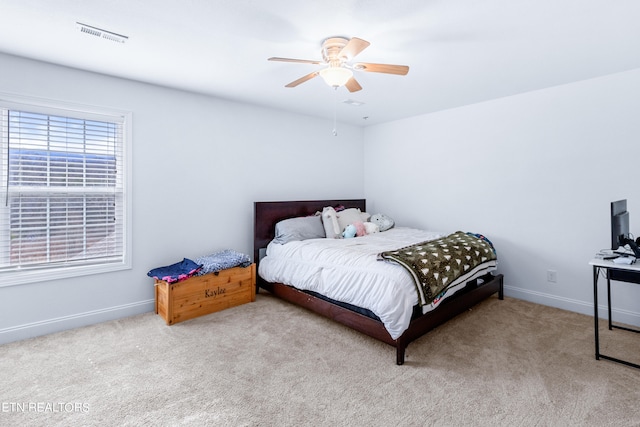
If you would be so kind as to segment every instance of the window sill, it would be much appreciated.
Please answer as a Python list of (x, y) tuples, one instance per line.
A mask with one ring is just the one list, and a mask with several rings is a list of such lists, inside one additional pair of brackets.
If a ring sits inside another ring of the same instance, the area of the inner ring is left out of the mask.
[(91, 275), (131, 269), (131, 264), (129, 261), (105, 264), (66, 267), (32, 270), (19, 270), (2, 273), (2, 278), (0, 281), (0, 287), (4, 287), (62, 279)]

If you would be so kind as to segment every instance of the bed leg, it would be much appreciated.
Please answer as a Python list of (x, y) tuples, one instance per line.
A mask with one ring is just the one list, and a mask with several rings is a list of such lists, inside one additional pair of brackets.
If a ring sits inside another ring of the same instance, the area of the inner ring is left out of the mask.
[(503, 282), (503, 277), (501, 274), (499, 284), (499, 290), (498, 294), (499, 300), (503, 300), (504, 299)]
[(397, 350), (397, 362), (396, 360), (397, 365), (403, 365), (405, 360), (405, 346), (401, 345), (398, 345)]

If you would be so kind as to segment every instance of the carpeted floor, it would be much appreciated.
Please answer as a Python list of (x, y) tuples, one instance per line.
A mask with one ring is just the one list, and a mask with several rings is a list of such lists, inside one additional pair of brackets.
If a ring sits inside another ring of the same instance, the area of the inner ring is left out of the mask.
[[(640, 426), (640, 370), (594, 358), (593, 321), (590, 317), (508, 298), (501, 302), (494, 296), (408, 346), (406, 364), (395, 365), (395, 349), (263, 293), (252, 303), (168, 327), (152, 313), (0, 346), (0, 425), (5, 426), (127, 426), (154, 425), (235, 426), (484, 426)], [(609, 332), (601, 322), (602, 353), (640, 359), (640, 335), (622, 331)]]

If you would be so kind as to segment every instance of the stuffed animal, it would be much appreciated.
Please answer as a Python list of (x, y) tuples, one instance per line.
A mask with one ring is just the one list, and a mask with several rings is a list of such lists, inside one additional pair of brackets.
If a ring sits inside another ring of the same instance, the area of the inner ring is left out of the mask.
[(374, 223), (370, 222), (364, 222), (365, 232), (367, 234), (369, 234), (378, 233), (380, 230), (378, 225)]
[(342, 237), (345, 238), (352, 238), (356, 237), (357, 232), (357, 228), (354, 224), (350, 224), (346, 226), (344, 232), (343, 230)]
[(322, 219), (323, 225), (325, 229), (325, 234), (327, 238), (337, 238), (341, 236), (336, 210), (332, 207), (324, 207), (322, 214)]
[(386, 231), (394, 227), (395, 224), (393, 219), (383, 214), (377, 213), (379, 214), (372, 215), (370, 221), (371, 222), (378, 225), (380, 232)]
[(356, 236), (359, 237), (363, 236), (367, 234), (366, 231), (364, 223), (360, 221), (357, 221), (352, 224), (356, 227)]

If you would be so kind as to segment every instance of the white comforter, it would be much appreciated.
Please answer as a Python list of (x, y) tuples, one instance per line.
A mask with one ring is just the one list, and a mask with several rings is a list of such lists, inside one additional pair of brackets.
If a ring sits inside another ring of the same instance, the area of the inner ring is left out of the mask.
[[(313, 239), (282, 244), (270, 243), (267, 248), (266, 257), (261, 260), (259, 266), (259, 276), (270, 282), (276, 282), (294, 286), (299, 289), (317, 292), (332, 299), (369, 309), (380, 318), (393, 339), (397, 339), (408, 328), (414, 307), (418, 302), (416, 287), (409, 273), (400, 265), (390, 262), (377, 260), (378, 253), (442, 237), (444, 234), (402, 227), (397, 227), (384, 232), (350, 239)], [(447, 293), (453, 293), (456, 289), (451, 289)], [(423, 307), (423, 311), (428, 311), (428, 307)]]

